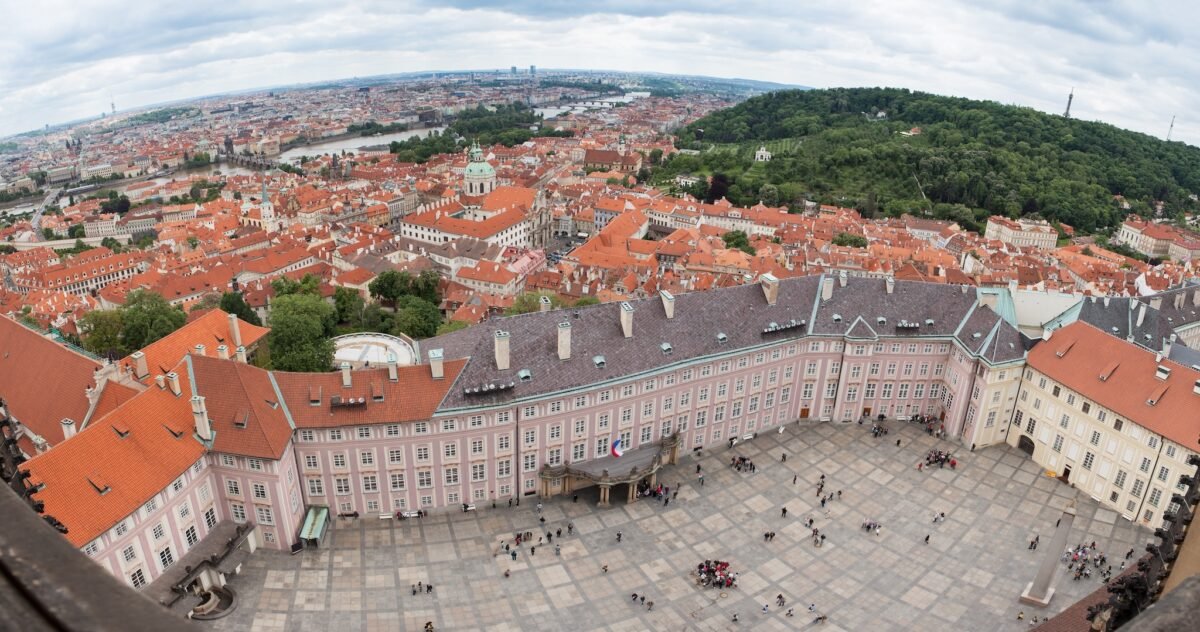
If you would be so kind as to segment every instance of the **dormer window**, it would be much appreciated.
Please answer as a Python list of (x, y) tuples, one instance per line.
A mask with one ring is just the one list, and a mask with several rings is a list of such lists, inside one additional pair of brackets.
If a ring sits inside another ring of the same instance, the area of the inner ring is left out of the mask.
[(601, 369), (606, 366), (606, 358), (602, 355), (597, 355), (592, 358), (594, 364), (596, 368)]
[(521, 369), (517, 374), (520, 382), (525, 383), (532, 381), (532, 374), (530, 370), (526, 369)]
[(728, 336), (724, 333), (718, 333), (716, 337), (719, 344), (725, 344), (728, 340)]
[(661, 350), (664, 355), (671, 355), (673, 351), (672, 345), (668, 342), (664, 342), (659, 345)]

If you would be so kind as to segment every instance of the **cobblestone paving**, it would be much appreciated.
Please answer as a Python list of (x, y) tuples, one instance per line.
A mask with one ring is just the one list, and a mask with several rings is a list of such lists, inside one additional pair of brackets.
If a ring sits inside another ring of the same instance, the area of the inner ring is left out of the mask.
[[(582, 490), (577, 504), (567, 497), (545, 501), (541, 530), (533, 496), (517, 507), (435, 514), (422, 520), (337, 519), (326, 549), (291, 554), (259, 550), (229, 583), (239, 593), (239, 607), (226, 618), (204, 624), (218, 631), (335, 630), (339, 632), (417, 630), (431, 620), (438, 630), (785, 630), (812, 627), (809, 603), (829, 617), (824, 630), (1026, 630), (1029, 618), (1058, 612), (1100, 585), (1097, 579), (1074, 581), (1060, 565), (1054, 600), (1045, 611), (1017, 603), (1017, 596), (1034, 575), (1041, 553), (1026, 550), (1034, 533), (1048, 543), (1062, 508), (1074, 497), (1079, 504), (1070, 543), (1094, 541), (1115, 560), (1149, 535), (1070, 487), (1048, 478), (1020, 452), (1003, 446), (959, 455), (959, 468), (918, 472), (914, 466), (930, 448), (952, 446), (894, 421), (890, 435), (874, 440), (862, 425), (793, 427), (694, 459), (690, 456), (659, 474), (659, 483), (682, 488), (670, 505), (644, 499), (626, 506), (624, 488), (614, 489), (612, 509), (595, 508), (596, 490)], [(741, 574), (739, 587), (724, 592), (695, 586), (694, 565), (706, 559), (728, 560)], [(521, 530), (542, 533), (562, 528), (561, 556), (549, 545), (521, 548), (516, 560), (497, 554), (501, 540)], [(842, 490), (842, 497), (821, 510), (814, 486), (821, 472), (827, 475), (826, 492)], [(728, 466), (731, 455), (753, 458), (757, 473), (738, 473)], [(809, 516), (829, 539), (815, 548), (804, 522)], [(774, 597), (781, 592), (798, 614), (785, 618)], [(865, 533), (859, 526), (867, 518), (883, 524), (880, 535)], [(630, 594), (647, 594), (655, 609), (631, 603)], [(411, 594), (417, 581), (434, 583), (434, 593)], [(702, 488), (694, 475), (697, 461), (707, 474)], [(946, 521), (933, 525), (933, 513), (945, 511)], [(773, 542), (763, 542), (766, 531), (778, 533)], [(567, 522), (574, 522), (575, 535), (566, 535)], [(1027, 622), (1014, 620), (1023, 609)]]

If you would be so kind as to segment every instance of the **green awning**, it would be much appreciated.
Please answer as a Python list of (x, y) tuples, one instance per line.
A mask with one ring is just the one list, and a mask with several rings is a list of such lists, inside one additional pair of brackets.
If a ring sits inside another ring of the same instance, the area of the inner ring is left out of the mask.
[(300, 534), (301, 539), (310, 540), (320, 540), (324, 533), (328, 520), (328, 515), (329, 511), (327, 507), (314, 506), (309, 508)]

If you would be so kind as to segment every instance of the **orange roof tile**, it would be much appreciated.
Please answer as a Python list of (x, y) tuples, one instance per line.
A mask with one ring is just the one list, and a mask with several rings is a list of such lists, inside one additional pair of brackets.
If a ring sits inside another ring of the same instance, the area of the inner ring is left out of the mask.
[[(84, 390), (94, 385), (94, 372), (100, 368), (99, 362), (72, 351), (8, 318), (0, 317), (0, 392), (13, 416), (25, 426), (54, 445), (63, 440), (61, 420), (68, 417), (81, 425), (90, 407)], [(48, 396), (46, 386), (48, 380), (54, 383), (53, 396)]]
[[(225, 344), (231, 357), (237, 352), (232, 333), (229, 328), (228, 313), (218, 309), (213, 309), (169, 335), (152, 343), (141, 350), (145, 354), (149, 375), (141, 380), (144, 384), (153, 381), (153, 376), (168, 371), (194, 350), (197, 344), (205, 345), (207, 354), (216, 354), (216, 347)], [(268, 328), (256, 326), (238, 319), (243, 346), (249, 349), (270, 332)], [(122, 363), (132, 366), (132, 360), (127, 357)]]
[(204, 454), (205, 447), (195, 436), (190, 400), (192, 394), (185, 366), (181, 363), (177, 368), (181, 392), (177, 397), (169, 388), (150, 387), (107, 415), (93, 422), (70, 440), (25, 463), (23, 468), (31, 472), (31, 483), (44, 486), (36, 497), (45, 503), (45, 513), (54, 516), (68, 528), (67, 538), (77, 547), (81, 547), (145, 504), (150, 498), (168, 486)]

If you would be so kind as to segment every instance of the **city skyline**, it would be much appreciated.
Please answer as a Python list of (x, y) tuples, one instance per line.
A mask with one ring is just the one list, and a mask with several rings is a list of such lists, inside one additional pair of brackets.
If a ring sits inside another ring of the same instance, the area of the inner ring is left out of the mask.
[(1199, 106), (1200, 53), (1181, 27), (1199, 10), (1166, 2), (1090, 4), (1070, 1), (1045, 3), (1032, 8), (1008, 1), (981, 6), (969, 1), (944, 1), (903, 10), (890, 2), (886, 14), (872, 6), (844, 6), (824, 2), (796, 9), (755, 4), (660, 3), (647, 7), (625, 1), (582, 7), (551, 2), (509, 3), (501, 9), (484, 2), (407, 2), (397, 6), (361, 1), (338, 7), (301, 1), (283, 9), (255, 4), (214, 7), (167, 7), (150, 12), (125, 2), (72, 3), (69, 7), (13, 7), (14, 21), (29, 27), (1, 46), (0, 134), (7, 135), (98, 115), (116, 101), (118, 111), (218, 94), (348, 78), (422, 71), (521, 68), (589, 68), (751, 79), (817, 87), (883, 85), (1011, 103), (1060, 114), (1073, 87), (1072, 116), (1164, 137), (1173, 116), (1178, 116), (1171, 139), (1200, 143), (1200, 125), (1187, 119)]

